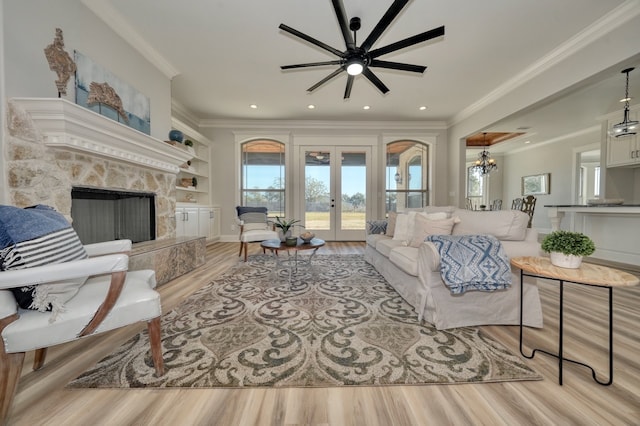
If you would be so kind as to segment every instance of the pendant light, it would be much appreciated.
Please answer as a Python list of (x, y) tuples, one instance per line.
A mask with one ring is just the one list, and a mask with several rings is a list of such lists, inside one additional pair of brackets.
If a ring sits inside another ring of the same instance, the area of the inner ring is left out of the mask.
[(623, 121), (614, 125), (608, 130), (608, 134), (612, 137), (618, 138), (635, 135), (637, 131), (640, 123), (636, 120), (630, 120), (629, 113), (629, 100), (631, 99), (629, 95), (629, 73), (635, 69), (631, 67), (620, 72), (626, 75), (626, 80), (625, 97), (620, 101), (625, 103)]
[(486, 175), (498, 168), (495, 160), (491, 157), (490, 153), (486, 149), (486, 131), (483, 135), (483, 143), (484, 147), (482, 152), (478, 156), (478, 158), (475, 162), (474, 168), (482, 173), (482, 175)]

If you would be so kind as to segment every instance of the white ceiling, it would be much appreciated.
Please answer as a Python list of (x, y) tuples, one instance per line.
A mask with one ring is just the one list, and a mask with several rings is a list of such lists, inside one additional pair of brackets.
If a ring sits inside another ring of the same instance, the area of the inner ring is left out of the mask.
[[(374, 72), (391, 90), (384, 96), (363, 76), (357, 77), (349, 100), (343, 100), (346, 72), (309, 94), (305, 90), (335, 70), (335, 66), (282, 71), (280, 65), (336, 59), (331, 54), (277, 29), (283, 23), (341, 50), (346, 49), (330, 0), (82, 0), (86, 4), (172, 78), (172, 97), (201, 119), (373, 120), (451, 121), (456, 115), (493, 92), (515, 75), (523, 72), (625, 1), (618, 0), (412, 0), (372, 48), (377, 48), (442, 25), (446, 27), (445, 36), (378, 58), (427, 66), (424, 75), (374, 68)], [(515, 131), (518, 126), (535, 126), (536, 135), (545, 132), (541, 127), (556, 108), (573, 111), (577, 117), (594, 118), (620, 106), (611, 106), (623, 95), (624, 81), (619, 69), (612, 69), (605, 75), (596, 76), (584, 84), (595, 84), (592, 89), (573, 88), (575, 99), (558, 107), (547, 106), (540, 115), (529, 111), (486, 131)], [(362, 28), (356, 37), (359, 45), (391, 4), (392, 0), (343, 0), (348, 19), (356, 15), (362, 19)], [(639, 68), (632, 76), (631, 90), (640, 93), (640, 72)], [(317, 106), (313, 111), (306, 107), (310, 104)], [(417, 108), (423, 105), (428, 107), (423, 112)], [(372, 108), (363, 111), (364, 104)]]

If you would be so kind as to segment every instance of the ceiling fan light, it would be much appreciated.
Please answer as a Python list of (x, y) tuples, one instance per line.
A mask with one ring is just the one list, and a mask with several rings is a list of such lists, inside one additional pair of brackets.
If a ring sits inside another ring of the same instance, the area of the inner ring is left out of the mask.
[(364, 68), (364, 66), (362, 62), (358, 59), (350, 59), (347, 63), (346, 70), (349, 75), (355, 76), (361, 74)]

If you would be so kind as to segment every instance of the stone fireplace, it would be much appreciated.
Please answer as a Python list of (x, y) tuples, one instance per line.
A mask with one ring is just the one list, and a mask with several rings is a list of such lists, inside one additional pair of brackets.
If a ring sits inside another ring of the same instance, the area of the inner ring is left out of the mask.
[(155, 193), (155, 235), (157, 239), (175, 238), (175, 182), (179, 166), (192, 157), (188, 152), (142, 133), (61, 98), (14, 98), (8, 101), (8, 132), (5, 149), (8, 193), (11, 204), (21, 207), (37, 204), (48, 204), (71, 220), (72, 198), (72, 188), (79, 187), (134, 192)]
[[(204, 264), (206, 255), (206, 238), (175, 238), (176, 178), (180, 165), (191, 159), (191, 154), (187, 151), (154, 138), (63, 99), (57, 98), (14, 98), (9, 100), (7, 108), (7, 131), (5, 135), (5, 168), (7, 176), (9, 204), (22, 207), (38, 204), (46, 204), (56, 209), (73, 222), (72, 211), (72, 192), (80, 187), (86, 191), (137, 194), (148, 194), (153, 201), (155, 240), (134, 244), (129, 263), (129, 270), (152, 269), (156, 272), (157, 285), (161, 285)], [(101, 218), (91, 217), (89, 223), (99, 222)]]

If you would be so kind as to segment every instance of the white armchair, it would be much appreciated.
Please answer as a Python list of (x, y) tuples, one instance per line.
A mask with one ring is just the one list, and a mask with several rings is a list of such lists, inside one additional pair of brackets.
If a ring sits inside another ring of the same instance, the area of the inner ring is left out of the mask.
[(244, 253), (244, 261), (247, 261), (248, 242), (259, 242), (271, 239), (278, 239), (279, 237), (272, 224), (269, 223), (267, 215), (267, 208), (261, 207), (250, 207), (236, 206), (237, 218), (240, 230), (240, 248), (239, 257)]
[[(160, 318), (161, 314), (160, 295), (155, 289), (155, 272), (151, 270), (128, 271), (128, 253), (131, 249), (131, 240), (121, 240), (84, 246), (89, 258), (63, 263), (0, 272), (0, 331), (2, 338), (0, 345), (0, 425), (6, 421), (21, 373), (25, 352), (36, 350), (33, 368), (37, 370), (44, 365), (47, 347), (79, 339), (91, 335), (111, 330), (141, 321), (147, 321), (153, 362), (158, 376), (164, 374), (161, 344)], [(30, 285), (54, 284), (63, 280), (75, 279), (91, 275), (73, 297), (65, 303), (64, 310), (52, 321), (52, 312), (18, 308), (13, 292), (7, 289)]]

